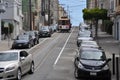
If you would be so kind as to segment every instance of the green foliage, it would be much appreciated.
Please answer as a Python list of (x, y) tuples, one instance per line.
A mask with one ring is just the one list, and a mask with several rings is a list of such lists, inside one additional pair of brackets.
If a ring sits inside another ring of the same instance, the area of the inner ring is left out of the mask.
[(101, 19), (106, 20), (108, 18), (107, 15), (107, 10), (105, 9), (94, 8), (92, 9), (85, 9), (87, 8), (83, 9), (83, 16), (84, 20), (96, 20)]

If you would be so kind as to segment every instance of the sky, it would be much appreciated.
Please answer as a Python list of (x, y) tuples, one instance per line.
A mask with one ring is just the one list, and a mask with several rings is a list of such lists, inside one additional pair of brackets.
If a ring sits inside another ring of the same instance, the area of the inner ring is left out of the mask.
[(64, 7), (67, 12), (69, 10), (70, 17), (72, 25), (75, 26), (77, 26), (81, 23), (79, 22), (83, 22), (83, 15), (82, 11), (85, 7), (86, 9), (86, 0), (59, 0), (59, 4)]

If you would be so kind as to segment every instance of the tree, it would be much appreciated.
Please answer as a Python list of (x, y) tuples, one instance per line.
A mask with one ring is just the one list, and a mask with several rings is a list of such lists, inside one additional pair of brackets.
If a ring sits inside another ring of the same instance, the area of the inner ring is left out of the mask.
[(95, 22), (95, 28), (96, 26), (95, 33), (95, 38), (97, 38), (98, 32), (97, 34), (98, 30), (98, 20), (100, 19), (104, 20), (108, 19), (107, 14), (107, 10), (105, 9), (94, 8), (92, 9), (85, 9), (87, 8), (83, 9), (83, 16), (84, 20), (90, 20)]

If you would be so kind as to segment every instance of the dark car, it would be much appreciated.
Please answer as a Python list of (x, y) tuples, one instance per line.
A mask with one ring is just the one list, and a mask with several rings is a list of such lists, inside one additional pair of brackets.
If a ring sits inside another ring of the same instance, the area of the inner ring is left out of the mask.
[(23, 34), (26, 34), (32, 36), (33, 42), (34, 40), (34, 45), (38, 44), (39, 42), (39, 36), (37, 32), (35, 31), (27, 31)]
[(103, 50), (101, 50), (94, 48), (84, 48), (86, 47), (80, 49), (75, 57), (75, 62), (74, 60), (75, 67), (75, 71), (74, 73), (75, 77), (79, 79), (80, 78), (87, 79), (100, 80), (98, 79), (103, 80), (111, 80), (111, 71), (110, 71), (108, 63), (111, 59), (107, 59), (105, 54)]
[(34, 44), (32, 37), (29, 35), (18, 35), (16, 39), (14, 41), (12, 45), (12, 49), (21, 48), (30, 48), (35, 45)]
[(39, 33), (39, 37), (51, 37), (51, 33), (52, 33), (49, 27), (50, 26), (44, 26), (40, 29)]

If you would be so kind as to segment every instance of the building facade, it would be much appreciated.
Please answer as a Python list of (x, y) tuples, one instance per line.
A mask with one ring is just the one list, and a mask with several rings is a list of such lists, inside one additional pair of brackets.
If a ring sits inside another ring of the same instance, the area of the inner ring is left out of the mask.
[(0, 15), (2, 20), (2, 21), (13, 24), (14, 28), (13, 33), (11, 37), (14, 38), (20, 33), (22, 32), (22, 21), (23, 17), (22, 10), (22, 4), (21, 0), (3, 0), (4, 4), (5, 2), (6, 9), (5, 13)]
[(22, 11), (24, 16), (23, 25), (24, 30), (37, 30), (39, 26), (40, 20), (41, 14), (40, 16), (41, 10), (41, 0), (22, 0), (23, 5), (22, 8), (23, 6)]
[(1, 36), (2, 35), (1, 32), (2, 27), (1, 26), (1, 14), (5, 12), (6, 10), (5, 5), (3, 1), (4, 0), (0, 0), (0, 40), (0, 42), (2, 37)]
[(114, 5), (115, 3), (114, 16), (114, 29), (113, 27), (114, 33), (114, 38), (118, 40), (120, 40), (120, 0), (115, 0)]

